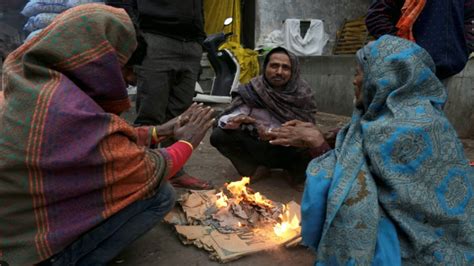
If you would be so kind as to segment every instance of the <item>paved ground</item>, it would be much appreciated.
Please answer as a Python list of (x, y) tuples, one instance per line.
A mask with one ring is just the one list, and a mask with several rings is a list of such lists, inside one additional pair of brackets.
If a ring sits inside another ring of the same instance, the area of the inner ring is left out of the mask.
[[(172, 227), (166, 224), (160, 224), (120, 254), (112, 265), (213, 265), (220, 265), (208, 259), (208, 253), (193, 246), (184, 246), (179, 240)], [(239, 175), (228, 160), (217, 152), (209, 143), (209, 136), (207, 136), (192, 157), (185, 168), (188, 173), (207, 180), (212, 180), (215, 185), (220, 186), (226, 182), (239, 179)], [(281, 248), (248, 256), (227, 264), (233, 266), (256, 265), (262, 266), (269, 265), (312, 265), (315, 257), (312, 252), (303, 247), (289, 249)], [(250, 186), (270, 198), (280, 202), (286, 202), (293, 200), (300, 203), (302, 193), (289, 187), (283, 175), (278, 172), (273, 172), (271, 176)], [(320, 113), (318, 117), (319, 125), (323, 129), (339, 127), (347, 122), (349, 118), (335, 115)], [(474, 140), (463, 140), (469, 158), (474, 161)]]

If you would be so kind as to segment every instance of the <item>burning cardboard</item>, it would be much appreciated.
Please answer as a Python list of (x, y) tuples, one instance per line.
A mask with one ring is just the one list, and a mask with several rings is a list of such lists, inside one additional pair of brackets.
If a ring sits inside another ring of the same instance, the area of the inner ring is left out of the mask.
[(164, 220), (174, 225), (181, 239), (184, 244), (193, 244), (212, 253), (210, 258), (222, 262), (227, 262), (249, 254), (277, 247), (287, 243), (293, 243), (300, 237), (300, 207), (296, 202), (291, 202), (285, 205), (270, 200), (259, 193), (255, 193), (247, 187), (249, 183), (249, 178), (244, 177), (241, 181), (233, 182), (225, 186), (222, 191), (211, 190), (201, 191), (190, 191), (182, 196), (179, 201), (182, 210), (174, 209)]

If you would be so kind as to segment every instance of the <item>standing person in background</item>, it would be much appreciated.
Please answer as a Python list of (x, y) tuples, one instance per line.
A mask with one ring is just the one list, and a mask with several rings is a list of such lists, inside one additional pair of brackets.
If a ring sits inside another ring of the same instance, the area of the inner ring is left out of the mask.
[[(422, 0), (377, 0), (369, 7), (366, 19), (366, 23), (368, 30), (374, 37), (378, 38), (385, 34), (403, 36), (407, 29), (413, 32), (413, 36), (417, 44), (426, 49), (433, 59), (436, 66), (436, 74), (438, 78), (443, 79), (447, 78), (460, 72), (464, 67), (468, 59), (468, 55), (464, 30), (464, 4), (470, 0), (427, 0), (423, 7)], [(411, 25), (406, 24), (411, 21)]]
[[(162, 124), (184, 112), (191, 104), (198, 75), (202, 53), (202, 43), (205, 38), (203, 4), (202, 0), (116, 0), (105, 0), (106, 4), (125, 9), (141, 32), (140, 44), (138, 49), (145, 54), (144, 59), (135, 66), (137, 77), (137, 97), (136, 108), (137, 112), (136, 125), (155, 125)], [(207, 189), (211, 187), (209, 183), (189, 175), (181, 169), (171, 181), (174, 186), (198, 189)], [(167, 146), (173, 143), (171, 141), (163, 144)]]
[(468, 51), (470, 53), (474, 52), (474, 0), (466, 0), (464, 8), (465, 16), (465, 32)]

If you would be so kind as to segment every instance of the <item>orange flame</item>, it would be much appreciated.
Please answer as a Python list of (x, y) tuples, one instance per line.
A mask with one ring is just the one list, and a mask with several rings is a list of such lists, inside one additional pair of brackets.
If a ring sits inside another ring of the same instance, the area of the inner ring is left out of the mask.
[(269, 207), (273, 207), (272, 202), (269, 200), (265, 198), (258, 192), (253, 195), (249, 195), (249, 198), (256, 203), (262, 205)]
[(273, 205), (271, 201), (267, 199), (258, 192), (254, 194), (250, 193), (247, 189), (246, 184), (247, 186), (250, 182), (250, 178), (248, 177), (243, 177), (241, 181), (238, 181), (232, 182), (227, 185), (227, 189), (237, 201), (236, 200), (237, 203), (245, 199), (246, 200), (250, 202), (251, 202), (268, 207), (273, 207)]
[[(258, 192), (254, 193), (250, 191), (248, 191), (246, 186), (250, 183), (250, 177), (243, 177), (240, 181), (230, 182), (226, 187), (231, 195), (231, 200), (222, 192), (216, 194), (217, 199), (215, 203), (217, 208), (227, 207), (230, 203), (239, 204), (240, 201), (244, 200), (250, 203), (254, 203), (258, 205), (272, 208), (274, 206), (272, 201), (265, 198), (262, 194)], [(290, 234), (300, 230), (300, 221), (296, 215), (290, 216), (290, 212), (288, 206), (284, 204), (282, 212), (279, 217), (281, 222), (277, 224), (273, 227), (274, 233), (279, 237), (287, 237), (292, 235)], [(238, 222), (237, 226), (240, 227), (246, 226), (239, 222)]]
[(215, 203), (217, 208), (227, 207), (228, 205), (228, 199), (226, 195), (222, 192), (216, 194), (217, 198), (218, 198)]
[(300, 229), (300, 222), (296, 215), (294, 215), (290, 220), (290, 215), (288, 207), (285, 205), (283, 208), (284, 213), (279, 216), (280, 220), (281, 218), (281, 223), (276, 224), (273, 229), (274, 229), (275, 234), (279, 237), (287, 237), (289, 233)]
[(247, 195), (247, 192), (246, 185), (250, 183), (250, 178), (248, 177), (243, 177), (241, 181), (237, 181), (229, 183), (227, 186), (227, 190), (234, 196), (239, 199), (242, 199), (243, 195)]

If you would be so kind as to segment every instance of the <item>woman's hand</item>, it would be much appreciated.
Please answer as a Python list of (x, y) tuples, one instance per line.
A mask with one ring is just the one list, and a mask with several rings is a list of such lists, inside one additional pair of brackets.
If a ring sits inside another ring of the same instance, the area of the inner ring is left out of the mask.
[(184, 140), (190, 142), (195, 149), (199, 145), (201, 141), (204, 137), (208, 129), (213, 125), (214, 119), (212, 119), (214, 110), (209, 107), (204, 107), (198, 105), (189, 115), (187, 119), (186, 123), (183, 123), (181, 117), (178, 117), (174, 129), (174, 136), (176, 140)]
[[(162, 138), (174, 137), (174, 129), (178, 120), (178, 116), (174, 118), (161, 125), (155, 126), (157, 134), (158, 137)], [(202, 109), (202, 103), (200, 104), (193, 103), (188, 109), (179, 116), (181, 120), (180, 121), (182, 125), (185, 125), (189, 119), (190, 114), (191, 114), (197, 110), (197, 108), (201, 107)]]
[(241, 124), (252, 124), (256, 123), (256, 120), (253, 118), (247, 115), (238, 115), (234, 117), (233, 117), (228, 120), (226, 124), (223, 128), (226, 129), (237, 129), (239, 128)]
[(294, 120), (286, 123), (280, 128), (273, 129), (267, 133), (272, 139), (269, 144), (277, 145), (297, 147), (304, 148), (316, 148), (320, 146), (325, 143), (325, 140), (322, 133), (320, 131), (316, 126), (312, 124)]

